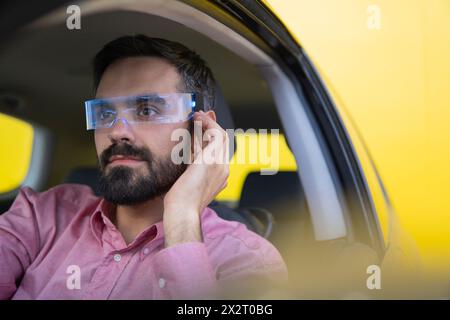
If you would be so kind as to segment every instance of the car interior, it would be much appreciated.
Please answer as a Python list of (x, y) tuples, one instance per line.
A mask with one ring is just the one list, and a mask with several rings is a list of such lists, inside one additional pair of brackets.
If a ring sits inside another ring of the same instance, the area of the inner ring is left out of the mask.
[[(38, 167), (30, 169), (37, 177), (27, 184), (42, 191), (62, 183), (76, 183), (88, 185), (98, 194), (97, 180), (98, 176), (96, 151), (92, 132), (86, 131), (83, 101), (93, 97), (91, 61), (94, 55), (105, 43), (124, 35), (138, 34), (169, 39), (180, 42), (199, 53), (211, 68), (218, 83), (215, 106), (219, 124), (226, 129), (279, 129), (281, 134), (285, 134), (298, 165), (298, 170), (281, 171), (273, 175), (261, 175), (259, 171), (250, 172), (244, 177), (242, 186), (227, 186), (241, 189), (239, 198), (226, 201), (215, 201), (209, 205), (224, 219), (242, 222), (250, 229), (271, 241), (280, 251), (290, 268), (298, 268), (297, 258), (290, 258), (300, 245), (321, 240), (337, 240), (346, 238), (346, 225), (340, 202), (336, 206), (337, 196), (327, 191), (331, 187), (323, 185), (332, 179), (322, 172), (319, 180), (314, 175), (321, 160), (308, 161), (306, 155), (317, 148), (311, 144), (311, 135), (304, 134), (309, 142), (302, 144), (302, 137), (291, 139), (299, 128), (289, 122), (296, 110), (281, 112), (279, 104), (290, 105), (287, 95), (267, 81), (267, 76), (280, 70), (261, 67), (261, 61), (245, 59), (245, 54), (236, 54), (230, 42), (234, 35), (224, 30), (219, 39), (198, 31), (201, 24), (192, 15), (185, 17), (178, 12), (178, 19), (168, 18), (169, 14), (151, 14), (133, 9), (111, 8), (107, 10), (93, 10), (82, 18), (81, 30), (68, 30), (63, 19), (57, 19), (57, 13), (50, 14), (20, 30), (0, 51), (0, 112), (25, 120), (46, 134), (34, 136), (33, 164), (39, 163)], [(15, 198), (11, 194), (0, 197), (0, 212), (6, 211)], [(323, 183), (320, 188), (311, 183)], [(290, 245), (286, 246), (287, 237)]]
[[(120, 11), (113, 11), (90, 15), (84, 18), (81, 30), (69, 32), (63, 22), (49, 26), (33, 25), (21, 31), (1, 54), (0, 66), (1, 74), (0, 85), (3, 95), (21, 101), (21, 108), (12, 109), (11, 104), (2, 103), (0, 112), (11, 114), (34, 124), (36, 128), (46, 128), (47, 135), (40, 140), (47, 141), (45, 153), (50, 156), (46, 167), (39, 170), (46, 183), (39, 187), (44, 190), (61, 183), (79, 183), (91, 186), (97, 192), (96, 182), (98, 175), (95, 148), (92, 134), (86, 131), (83, 105), (83, 101), (92, 97), (92, 72), (90, 64), (94, 55), (105, 43), (122, 35), (143, 33), (149, 36), (162, 37), (183, 43), (201, 55), (212, 69), (219, 86), (216, 90), (215, 109), (219, 124), (225, 129), (278, 129), (283, 130), (268, 86), (256, 68), (217, 43), (199, 33), (167, 19), (138, 12)], [(240, 199), (235, 199), (239, 207), (266, 207), (257, 203), (271, 192), (267, 187), (273, 185), (273, 199), (280, 198), (276, 194), (281, 192), (280, 186), (291, 186), (288, 181), (296, 182), (288, 192), (282, 192), (286, 196), (299, 190), (300, 185), (295, 172), (283, 172), (283, 174), (271, 176), (262, 176), (253, 172), (246, 178)], [(235, 211), (231, 210), (223, 215), (231, 219), (244, 221), (242, 217), (231, 215)], [(211, 205), (219, 212), (223, 205), (216, 201)], [(263, 215), (265, 223), (272, 220)], [(263, 181), (273, 179), (273, 183)]]

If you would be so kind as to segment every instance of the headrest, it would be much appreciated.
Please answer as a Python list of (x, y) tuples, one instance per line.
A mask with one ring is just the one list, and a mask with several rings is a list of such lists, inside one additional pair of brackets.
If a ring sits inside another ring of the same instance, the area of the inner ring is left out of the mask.
[(289, 203), (294, 199), (304, 200), (305, 198), (303, 189), (301, 185), (297, 171), (281, 171), (273, 175), (262, 175), (258, 172), (249, 173), (244, 183), (240, 200), (239, 207), (262, 207), (266, 209), (272, 209), (272, 207), (285, 203)]

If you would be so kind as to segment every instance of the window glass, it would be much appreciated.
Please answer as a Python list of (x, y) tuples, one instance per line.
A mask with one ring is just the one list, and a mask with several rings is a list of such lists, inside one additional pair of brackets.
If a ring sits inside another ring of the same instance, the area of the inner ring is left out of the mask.
[(278, 134), (271, 136), (270, 131), (266, 134), (245, 132), (235, 134), (236, 140), (236, 151), (233, 157), (230, 161), (230, 173), (227, 186), (216, 198), (216, 200), (234, 202), (239, 201), (243, 185), (247, 176), (251, 172), (259, 172), (263, 174), (275, 173), (279, 171), (297, 171), (295, 159), (287, 145), (284, 135)]
[(8, 192), (18, 188), (25, 179), (29, 169), (32, 152), (33, 140), (33, 127), (29, 123), (7, 115), (0, 113), (0, 194)]

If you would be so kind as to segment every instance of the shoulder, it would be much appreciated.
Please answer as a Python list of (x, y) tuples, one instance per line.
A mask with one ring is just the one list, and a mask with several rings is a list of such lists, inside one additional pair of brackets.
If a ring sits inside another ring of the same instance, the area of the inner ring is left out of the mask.
[[(279, 269), (282, 273), (286, 271), (286, 266), (281, 255), (275, 246), (266, 239), (247, 228), (245, 224), (235, 221), (228, 221), (220, 218), (214, 210), (207, 208), (202, 214), (202, 229), (205, 243), (210, 249), (210, 257), (221, 265), (227, 265), (227, 262), (233, 261), (232, 266), (238, 269), (247, 269), (251, 270), (262, 269)], [(224, 272), (235, 272), (234, 268), (226, 268), (229, 270), (221, 270)]]
[(70, 224), (70, 223), (91, 213), (99, 199), (93, 193), (90, 188), (85, 186), (72, 184), (66, 184), (54, 187), (44, 192), (37, 192), (31, 188), (27, 187), (21, 188), (14, 202), (9, 210), (0, 216), (0, 235), (12, 236), (28, 247), (31, 256), (35, 257), (38, 253), (44, 244), (59, 237)]
[(22, 187), (19, 192), (18, 198), (22, 196), (31, 201), (39, 203), (40, 202), (58, 201), (67, 202), (74, 204), (79, 204), (81, 200), (82, 202), (86, 197), (90, 198), (95, 197), (90, 187), (84, 185), (76, 184), (61, 184), (42, 192), (38, 192), (33, 189), (29, 187)]
[(202, 224), (203, 236), (209, 240), (228, 237), (228, 241), (237, 241), (248, 247), (250, 249), (258, 248), (262, 241), (264, 244), (269, 242), (254, 232), (248, 229), (246, 225), (237, 221), (226, 220), (218, 216), (218, 214), (212, 209), (208, 207), (202, 214)]
[(99, 203), (100, 199), (94, 195), (91, 189), (87, 186), (76, 184), (62, 184), (51, 188), (43, 192), (38, 192), (29, 187), (24, 187), (19, 190), (19, 193), (9, 211), (3, 214), (9, 216), (27, 216), (33, 219), (37, 225), (50, 225), (57, 220), (60, 226), (67, 224), (77, 215), (81, 215), (86, 213), (95, 207)]
[(218, 216), (218, 214), (212, 209), (207, 207), (201, 215), (203, 236), (207, 240), (212, 240), (216, 239), (227, 238), (227, 241), (236, 241), (241, 243), (250, 249), (256, 249), (263, 246), (274, 247), (271, 243), (264, 238), (247, 228), (246, 224), (236, 221), (226, 220)]
[[(68, 211), (76, 208), (83, 207), (92, 203), (98, 202), (100, 198), (95, 196), (91, 188), (87, 186), (78, 184), (61, 184), (42, 192), (37, 192), (29, 187), (25, 187), (21, 188), (15, 202), (23, 198), (30, 202), (36, 209), (47, 208), (45, 211), (53, 211), (59, 208), (64, 208)], [(49, 208), (54, 210), (48, 210)]]

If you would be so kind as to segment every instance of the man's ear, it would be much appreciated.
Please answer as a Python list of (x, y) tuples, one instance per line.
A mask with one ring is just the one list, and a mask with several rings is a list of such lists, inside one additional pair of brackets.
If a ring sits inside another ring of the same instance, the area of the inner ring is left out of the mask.
[(206, 112), (205, 111), (205, 115), (209, 117), (216, 122), (217, 122), (216, 115), (214, 111), (210, 110)]

